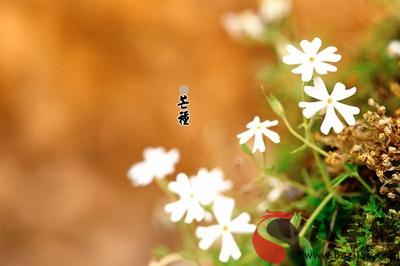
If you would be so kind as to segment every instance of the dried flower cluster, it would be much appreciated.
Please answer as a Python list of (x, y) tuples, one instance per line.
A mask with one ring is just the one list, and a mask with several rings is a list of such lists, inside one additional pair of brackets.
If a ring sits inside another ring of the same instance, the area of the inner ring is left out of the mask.
[(373, 99), (369, 99), (368, 104), (376, 109), (376, 111), (369, 111), (363, 114), (363, 119), (358, 121), (355, 126), (347, 127), (340, 135), (333, 135), (326, 137), (316, 137), (323, 143), (331, 147), (336, 148), (327, 159), (327, 163), (331, 165), (338, 165), (346, 163), (352, 163), (366, 166), (375, 172), (379, 180), (379, 192), (384, 195), (393, 200), (400, 201), (400, 117), (397, 111), (395, 117), (386, 116), (386, 108), (377, 104)]

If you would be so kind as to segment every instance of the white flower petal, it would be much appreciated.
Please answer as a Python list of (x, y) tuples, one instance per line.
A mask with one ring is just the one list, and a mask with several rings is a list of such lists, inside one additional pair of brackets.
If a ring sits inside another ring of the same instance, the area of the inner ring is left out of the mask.
[(341, 60), (341, 55), (335, 53), (337, 50), (337, 48), (333, 46), (330, 46), (324, 49), (316, 55), (316, 59), (319, 61), (332, 62), (337, 62)]
[(169, 190), (181, 196), (187, 195), (191, 193), (192, 189), (191, 188), (191, 184), (189, 179), (186, 174), (182, 173), (178, 173), (176, 181), (170, 182), (168, 186)]
[(215, 201), (220, 195), (223, 192), (230, 189), (232, 186), (232, 182), (228, 180), (224, 180), (224, 175), (222, 171), (218, 169), (214, 169), (209, 172), (204, 169), (200, 169), (197, 175), (191, 179), (192, 186), (195, 197), (202, 205), (208, 205)]
[(221, 227), (220, 225), (210, 225), (212, 226), (204, 227), (198, 227), (196, 230), (196, 236), (201, 239), (199, 243), (199, 248), (203, 250), (208, 250), (215, 241), (222, 236), (222, 232)]
[(127, 175), (128, 177), (134, 185), (139, 186), (143, 186), (147, 185), (152, 182), (153, 178), (153, 173), (152, 171), (145, 162), (141, 162), (133, 165), (128, 171)]
[(184, 221), (189, 224), (195, 220), (198, 222), (199, 222), (204, 219), (205, 215), (205, 211), (198, 201), (194, 199), (190, 199), (188, 202), (187, 213), (186, 217)]
[(262, 133), (266, 136), (272, 141), (275, 143), (279, 143), (280, 142), (280, 138), (279, 134), (273, 131), (266, 128), (263, 128), (262, 131)]
[(307, 81), (311, 80), (313, 75), (313, 69), (314, 69), (312, 64), (308, 62), (306, 62), (293, 69), (292, 70), (291, 72), (296, 74), (300, 74), (302, 75), (302, 79), (304, 82)]
[(170, 218), (172, 222), (177, 222), (182, 219), (187, 209), (187, 202), (184, 200), (179, 200), (165, 205), (164, 209), (166, 212), (171, 214), (171, 218)]
[(213, 212), (216, 219), (219, 224), (224, 225), (228, 224), (230, 222), (233, 211), (235, 205), (235, 201), (233, 199), (227, 198), (221, 198), (217, 200), (216, 200), (213, 205)]
[(239, 143), (242, 144), (247, 143), (250, 139), (250, 138), (254, 136), (255, 133), (253, 129), (249, 129), (249, 130), (243, 132), (237, 135), (237, 138), (239, 138)]
[(255, 153), (258, 149), (260, 152), (264, 152), (265, 150), (265, 145), (263, 139), (262, 133), (260, 132), (256, 132), (255, 135), (254, 145), (253, 146), (252, 153)]
[(336, 101), (340, 101), (344, 99), (348, 98), (356, 93), (356, 89), (357, 88), (353, 87), (347, 90), (346, 89), (345, 85), (339, 82), (337, 83), (336, 83), (330, 97)]
[(260, 6), (259, 11), (262, 18), (266, 23), (267, 24), (275, 22), (280, 20), (284, 17), (287, 16), (291, 8), (291, 0), (262, 0)]
[(354, 117), (354, 115), (358, 114), (360, 113), (360, 109), (357, 107), (352, 106), (348, 105), (338, 102), (334, 102), (333, 104), (335, 108), (340, 114), (344, 119), (348, 125), (355, 125), (356, 121)]
[(222, 262), (227, 262), (229, 259), (231, 257), (236, 260), (240, 258), (241, 254), (240, 250), (235, 241), (232, 234), (228, 232), (222, 235), (222, 242), (221, 251), (219, 256), (219, 260)]
[(278, 120), (271, 120), (273, 121), (269, 120), (267, 120), (263, 122), (260, 124), (264, 127), (269, 127), (278, 125), (279, 121), (278, 123)]
[(268, 201), (273, 202), (277, 200), (280, 196), (282, 194), (282, 190), (279, 188), (275, 188), (273, 189), (268, 193), (267, 197)]
[(229, 230), (233, 233), (252, 233), (255, 231), (256, 227), (254, 224), (249, 224), (251, 218), (249, 214), (244, 212), (245, 213), (241, 213), (239, 216), (232, 220), (229, 226)]
[(328, 73), (329, 72), (335, 72), (337, 71), (337, 67), (333, 65), (324, 62), (318, 61), (320, 62), (315, 62), (314, 67), (316, 72), (319, 74), (323, 75)]
[(290, 44), (286, 46), (286, 48), (289, 54), (284, 56), (282, 59), (284, 63), (290, 65), (296, 64), (300, 64), (305, 61), (305, 56), (302, 52), (292, 45), (290, 45)]
[(260, 124), (260, 120), (259, 116), (255, 116), (252, 121), (247, 124), (246, 127), (250, 129), (255, 127)]
[(300, 45), (303, 49), (306, 54), (310, 56), (315, 56), (320, 48), (322, 44), (322, 42), (320, 38), (316, 37), (310, 42), (306, 40), (302, 40), (300, 43)]
[[(301, 74), (301, 78), (303, 82), (306, 82), (311, 80), (313, 76), (313, 71), (314, 69), (312, 64), (310, 64), (306, 63), (308, 64), (303, 64), (303, 70)], [(293, 69), (292, 72), (294, 73)]]
[(324, 101), (319, 101), (317, 102), (301, 102), (299, 103), (299, 107), (304, 108), (303, 111), (303, 113), (304, 117), (309, 118), (310, 118), (318, 112), (323, 109), (327, 106), (327, 103)]
[(314, 80), (314, 87), (309, 86), (305, 86), (304, 88), (304, 92), (309, 96), (316, 99), (323, 101), (327, 100), (329, 96), (327, 89), (324, 82), (322, 78), (318, 77), (317, 76)]
[(340, 133), (344, 128), (344, 126), (342, 122), (340, 121), (335, 112), (334, 109), (333, 105), (328, 105), (326, 109), (327, 110), (326, 113), (325, 117), (321, 126), (321, 132), (325, 134), (326, 135), (328, 134), (331, 128), (333, 128), (336, 133)]

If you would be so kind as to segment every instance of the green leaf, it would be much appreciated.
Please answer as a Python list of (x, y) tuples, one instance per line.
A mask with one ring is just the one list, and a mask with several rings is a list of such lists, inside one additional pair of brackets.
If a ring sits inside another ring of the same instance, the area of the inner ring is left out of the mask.
[(240, 146), (242, 150), (245, 154), (251, 155), (251, 151), (247, 144), (241, 144)]

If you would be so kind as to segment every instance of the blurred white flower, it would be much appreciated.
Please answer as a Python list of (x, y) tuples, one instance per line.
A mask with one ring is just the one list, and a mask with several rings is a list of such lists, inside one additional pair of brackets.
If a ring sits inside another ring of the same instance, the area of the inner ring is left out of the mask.
[(398, 40), (392, 40), (389, 44), (387, 48), (388, 50), (388, 54), (393, 57), (400, 57), (400, 41)]
[(180, 199), (176, 202), (170, 203), (165, 206), (165, 211), (171, 214), (171, 220), (174, 222), (180, 221), (186, 212), (187, 214), (185, 220), (186, 223), (191, 223), (193, 220), (200, 221), (204, 219), (210, 219), (210, 215), (204, 210), (203, 206), (211, 204), (216, 200), (222, 197), (221, 193), (229, 190), (232, 186), (231, 181), (224, 180), (224, 176), (221, 170), (217, 169), (213, 169), (212, 171), (208, 171), (205, 169), (200, 169), (197, 175), (189, 178), (183, 173), (178, 174), (176, 182), (171, 182), (169, 185), (169, 189), (173, 192), (179, 195)]
[(222, 17), (222, 24), (225, 29), (231, 36), (236, 38), (245, 37), (249, 37), (254, 39), (258, 39), (262, 34), (264, 30), (264, 25), (260, 17), (254, 12), (250, 10), (246, 10), (239, 13), (228, 13)]
[(142, 186), (147, 185), (152, 182), (154, 178), (161, 179), (168, 175), (173, 173), (175, 169), (175, 165), (179, 160), (179, 151), (176, 149), (172, 149), (167, 152), (163, 147), (159, 147), (155, 148), (146, 148), (143, 153), (144, 161), (134, 164), (128, 171), (127, 175), (134, 185), (138, 186)]
[(231, 256), (234, 260), (238, 260), (241, 256), (241, 252), (233, 237), (233, 233), (241, 234), (248, 233), (252, 233), (256, 230), (256, 226), (249, 223), (251, 219), (249, 213), (242, 213), (234, 219), (232, 221), (232, 215), (235, 203), (233, 199), (218, 199), (213, 206), (213, 212), (218, 224), (205, 227), (199, 226), (196, 231), (196, 235), (200, 240), (199, 245), (200, 249), (205, 250), (209, 249), (211, 246), (217, 239), (222, 238), (221, 249), (219, 259), (222, 262), (227, 262)]
[(182, 219), (186, 212), (185, 223), (190, 223), (194, 220), (199, 221), (203, 220), (205, 216), (205, 211), (201, 205), (199, 196), (201, 196), (193, 185), (190, 179), (183, 173), (178, 173), (176, 181), (169, 183), (169, 190), (179, 195), (180, 199), (177, 201), (167, 204), (164, 209), (166, 212), (171, 214), (171, 221), (176, 222)]
[(321, 75), (327, 74), (329, 72), (333, 72), (338, 71), (336, 67), (325, 62), (337, 62), (341, 60), (341, 55), (334, 53), (338, 50), (335, 46), (330, 46), (318, 53), (322, 43), (320, 38), (314, 38), (313, 41), (301, 40), (300, 45), (303, 51), (298, 50), (295, 46), (291, 45), (287, 45), (287, 50), (289, 54), (283, 57), (283, 63), (290, 65), (300, 65), (291, 71), (296, 74), (301, 74), (301, 77), (304, 82), (312, 80), (314, 70)]
[(292, 5), (291, 0), (261, 0), (260, 7), (259, 11), (262, 19), (267, 23), (272, 23), (278, 21), (287, 16), (290, 11)]
[(217, 198), (221, 197), (221, 193), (222, 193), (232, 188), (232, 182), (229, 180), (224, 180), (224, 174), (220, 169), (216, 168), (210, 171), (205, 170), (207, 169), (201, 168), (198, 172), (196, 176), (192, 177), (191, 181), (197, 192), (199, 198), (202, 205), (208, 205), (214, 202)]
[(355, 125), (355, 120), (354, 116), (360, 112), (360, 108), (340, 103), (339, 101), (343, 100), (353, 95), (356, 91), (355, 87), (346, 90), (345, 85), (339, 82), (335, 84), (334, 88), (331, 94), (329, 95), (324, 82), (319, 76), (314, 81), (314, 86), (305, 86), (304, 90), (307, 95), (320, 101), (312, 102), (300, 102), (298, 107), (304, 108), (303, 114), (306, 118), (310, 118), (319, 111), (327, 112), (321, 126), (321, 132), (327, 135), (332, 127), (336, 133), (340, 133), (344, 128), (343, 124), (336, 114), (335, 109), (339, 112), (348, 125)]
[(237, 135), (239, 139), (240, 144), (243, 144), (247, 142), (254, 136), (255, 140), (253, 146), (252, 153), (255, 153), (258, 149), (261, 153), (265, 151), (265, 145), (263, 139), (263, 135), (267, 136), (269, 139), (275, 143), (279, 143), (280, 139), (279, 135), (275, 132), (267, 128), (272, 126), (276, 126), (278, 123), (277, 119), (272, 121), (268, 120), (260, 123), (260, 118), (256, 115), (253, 120), (245, 126), (249, 129)]
[(285, 191), (291, 187), (286, 183), (277, 178), (273, 177), (268, 177), (268, 180), (267, 180), (269, 184), (272, 188), (269, 192), (267, 196), (267, 200), (271, 202), (273, 202), (277, 200), (282, 194)]

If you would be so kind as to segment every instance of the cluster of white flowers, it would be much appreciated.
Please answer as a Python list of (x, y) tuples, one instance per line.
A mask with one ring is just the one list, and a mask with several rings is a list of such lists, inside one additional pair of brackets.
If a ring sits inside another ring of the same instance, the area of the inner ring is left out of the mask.
[(228, 13), (222, 17), (222, 22), (223, 26), (229, 34), (236, 38), (243, 37), (248, 37), (254, 39), (259, 39), (262, 35), (265, 29), (268, 24), (274, 23), (282, 19), (287, 16), (290, 11), (291, 7), (291, 0), (262, 0), (260, 4), (258, 12), (250, 10), (245, 10), (241, 12), (237, 13), (232, 12)]
[[(222, 194), (232, 188), (232, 182), (224, 179), (224, 173), (219, 169), (214, 169), (210, 171), (201, 168), (196, 175), (190, 177), (184, 173), (178, 173), (176, 180), (169, 183), (168, 190), (179, 197), (177, 201), (166, 204), (164, 208), (166, 212), (170, 214), (171, 222), (177, 222), (183, 220), (187, 223), (216, 220), (216, 224), (208, 226), (199, 226), (196, 231), (196, 236), (200, 239), (199, 247), (204, 250), (209, 249), (217, 240), (221, 239), (220, 261), (226, 262), (231, 258), (238, 260), (241, 256), (241, 252), (234, 239), (233, 234), (253, 233), (256, 229), (255, 225), (250, 223), (250, 214), (243, 212), (233, 219), (231, 219), (236, 201)], [(337, 48), (330, 46), (320, 51), (322, 42), (319, 38), (315, 38), (311, 41), (304, 40), (299, 43), (302, 51), (292, 45), (287, 45), (288, 54), (282, 57), (284, 63), (291, 65), (299, 65), (291, 71), (300, 75), (304, 83), (304, 93), (317, 101), (312, 102), (300, 101), (298, 106), (303, 109), (303, 116), (309, 119), (318, 113), (325, 114), (321, 127), (321, 133), (328, 134), (333, 127), (334, 132), (339, 133), (344, 129), (344, 124), (336, 113), (336, 110), (348, 125), (355, 125), (355, 120), (354, 116), (360, 112), (359, 108), (339, 102), (357, 93), (355, 87), (346, 90), (345, 85), (339, 82), (336, 83), (331, 93), (329, 93), (323, 80), (318, 76), (337, 71), (336, 67), (330, 63), (341, 61), (341, 56), (336, 54)], [(128, 176), (134, 185), (141, 186), (150, 184), (154, 178), (161, 179), (175, 171), (175, 165), (179, 159), (179, 153), (177, 149), (167, 151), (163, 147), (144, 149), (144, 161), (134, 164), (128, 172)], [(280, 143), (280, 136), (268, 128), (279, 125), (277, 120), (266, 120), (261, 123), (260, 116), (255, 116), (253, 120), (246, 125), (247, 130), (237, 135), (240, 144), (244, 144), (254, 137), (252, 152), (265, 152), (264, 136), (276, 143)], [(272, 8), (263, 6), (264, 12), (264, 21), (270, 22), (282, 18), (288, 11), (290, 7), (287, 1), (279, 0), (265, 0), (264, 5), (277, 5)], [(244, 28), (248, 35), (256, 34), (263, 29), (255, 14), (247, 13), (240, 19), (247, 20), (239, 25), (233, 25), (235, 17), (230, 23), (236, 28), (237, 34), (242, 34)], [(267, 197), (270, 201), (275, 201), (289, 186), (277, 179), (270, 178), (270, 182), (273, 188)], [(206, 211), (212, 208), (212, 214)]]
[[(315, 77), (313, 84), (315, 86), (304, 86), (304, 92), (309, 96), (319, 101), (313, 102), (300, 102), (299, 107), (304, 109), (303, 114), (306, 118), (310, 118), (319, 112), (326, 114), (321, 125), (321, 133), (327, 135), (332, 127), (336, 133), (340, 133), (345, 127), (334, 110), (338, 111), (348, 125), (354, 125), (355, 121), (354, 116), (360, 112), (359, 108), (341, 103), (339, 102), (355, 94), (356, 87), (346, 90), (345, 85), (339, 82), (335, 84), (333, 91), (329, 94), (324, 82), (321, 77)], [(283, 62), (290, 65), (294, 64), (300, 65), (291, 71), (294, 73), (301, 74), (303, 82), (310, 81), (314, 74), (314, 69), (317, 74), (322, 75), (332, 72), (336, 72), (338, 68), (328, 63), (340, 61), (341, 55), (336, 54), (337, 48), (333, 46), (328, 47), (319, 52), (322, 42), (319, 38), (314, 38), (311, 42), (306, 40), (301, 40), (300, 45), (303, 50), (302, 52), (292, 45), (287, 45), (288, 55), (283, 57)]]
[(170, 191), (171, 191), (179, 196), (179, 200), (168, 204), (165, 207), (165, 211), (171, 214), (171, 220), (174, 222), (181, 220), (186, 212), (185, 223), (191, 223), (194, 219), (198, 222), (202, 221), (206, 216), (206, 212), (203, 207), (211, 204), (216, 200), (223, 196), (220, 194), (228, 190), (232, 187), (232, 183), (229, 181), (225, 181), (222, 171), (218, 169), (215, 169), (209, 172), (205, 169), (200, 169), (197, 175), (189, 178), (185, 173), (178, 173), (176, 181), (170, 183), (168, 187)]
[[(232, 182), (224, 179), (224, 173), (219, 169), (215, 169), (208, 171), (202, 168), (198, 171), (197, 175), (189, 177), (183, 173), (178, 173), (176, 180), (169, 183), (168, 189), (179, 196), (178, 200), (174, 202), (166, 204), (164, 208), (167, 213), (169, 213), (172, 222), (177, 222), (183, 219), (185, 223), (199, 222), (204, 220), (209, 221), (213, 220), (212, 214), (206, 211), (206, 208), (212, 208), (214, 217), (218, 223), (207, 227), (199, 226), (196, 231), (196, 236), (200, 239), (199, 246), (202, 249), (209, 249), (218, 238), (222, 238), (221, 250), (219, 258), (223, 262), (227, 262), (231, 256), (235, 261), (241, 257), (241, 253), (233, 237), (233, 233), (243, 234), (244, 233), (253, 233), (257, 227), (253, 224), (250, 224), (250, 216), (246, 213), (241, 213), (236, 219), (231, 219), (235, 203), (233, 199), (224, 196), (221, 194), (232, 188)], [(173, 173), (175, 169), (175, 165), (179, 159), (179, 153), (177, 149), (173, 149), (167, 152), (164, 148), (146, 148), (144, 151), (144, 161), (134, 164), (128, 172), (128, 176), (134, 185), (141, 186), (150, 184), (154, 178), (161, 179)]]
[[(316, 76), (313, 81), (313, 86), (304, 86), (304, 90), (305, 94), (318, 101), (312, 102), (307, 102), (303, 101), (299, 102), (299, 107), (303, 109), (303, 114), (305, 118), (310, 118), (318, 113), (325, 114), (321, 127), (321, 132), (326, 135), (330, 132), (331, 128), (338, 134), (344, 129), (344, 125), (336, 113), (336, 110), (348, 125), (355, 125), (355, 115), (359, 114), (360, 108), (352, 106), (339, 102), (355, 94), (357, 88), (353, 87), (347, 90), (344, 84), (339, 82), (335, 84), (333, 91), (329, 94), (324, 82), (321, 77)], [(311, 81), (314, 75), (314, 70), (318, 75), (323, 75), (328, 73), (337, 71), (336, 67), (330, 63), (340, 61), (342, 55), (336, 54), (337, 48), (332, 45), (320, 51), (322, 43), (321, 38), (315, 38), (311, 41), (303, 40), (300, 43), (301, 51), (294, 46), (289, 44), (286, 48), (289, 53), (281, 58), (285, 64), (292, 65), (300, 65), (292, 70), (293, 73), (301, 75), (303, 82), (307, 82)], [(241, 144), (248, 142), (254, 135), (254, 141), (252, 153), (257, 151), (264, 152), (265, 150), (263, 135), (267, 137), (276, 144), (280, 142), (279, 135), (267, 128), (278, 124), (278, 120), (260, 122), (260, 118), (257, 115), (253, 120), (247, 124), (248, 130), (237, 135)]]

